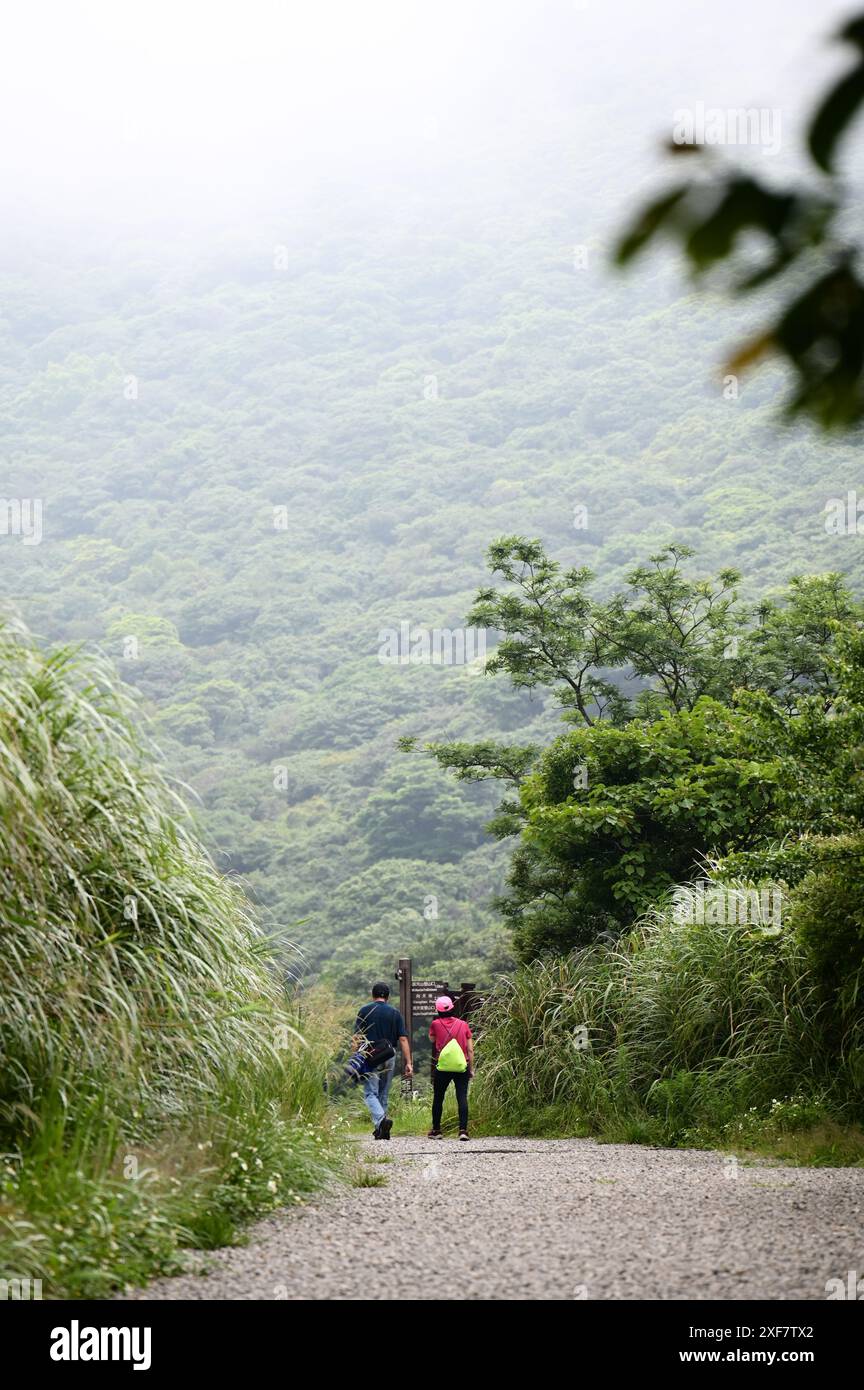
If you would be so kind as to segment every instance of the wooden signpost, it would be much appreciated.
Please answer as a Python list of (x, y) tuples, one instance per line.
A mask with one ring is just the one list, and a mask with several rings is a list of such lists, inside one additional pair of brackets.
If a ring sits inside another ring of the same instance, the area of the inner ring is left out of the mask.
[(400, 958), (397, 965), (396, 976), (400, 989), (400, 1011), (405, 1022), (407, 1034), (410, 1041), (413, 1037), (412, 982), (412, 964), (410, 958)]
[[(412, 973), (412, 962), (410, 958), (399, 958), (396, 975), (400, 988), (400, 1008), (413, 1051), (415, 1023), (421, 1022), (425, 1024), (436, 1015), (435, 1000), (442, 995), (449, 995), (454, 1000), (454, 1012), (459, 1017), (469, 1017), (477, 1012), (483, 1001), (474, 983), (462, 983), (459, 990), (453, 990), (446, 981), (424, 979), (414, 981)], [(403, 1078), (403, 1091), (409, 1092), (413, 1089), (410, 1078)]]
[(412, 981), (412, 1014), (414, 1020), (424, 1020), (433, 1018), (436, 1012), (435, 1003), (436, 999), (447, 992), (446, 982), (430, 980)]

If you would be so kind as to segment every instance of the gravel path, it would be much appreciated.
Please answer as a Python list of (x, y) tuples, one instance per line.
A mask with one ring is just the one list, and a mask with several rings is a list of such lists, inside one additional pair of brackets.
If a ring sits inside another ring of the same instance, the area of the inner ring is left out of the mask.
[[(720, 1153), (597, 1144), (590, 1140), (475, 1139), (466, 1145), (411, 1137), (380, 1144), (358, 1140), (358, 1163), (365, 1172), (386, 1175), (385, 1187), (339, 1187), (304, 1208), (277, 1213), (252, 1227), (247, 1245), (201, 1256), (207, 1271), (161, 1280), (126, 1297), (136, 1299), (263, 1300), (365, 1300), (374, 1298), (511, 1300), (764, 1298), (825, 1300), (825, 1281), (864, 1271), (864, 1169), (814, 1169), (742, 1164)], [(458, 1254), (450, 1277), (444, 1256), (451, 1247)], [(363, 1161), (387, 1152), (392, 1161), (379, 1165)]]

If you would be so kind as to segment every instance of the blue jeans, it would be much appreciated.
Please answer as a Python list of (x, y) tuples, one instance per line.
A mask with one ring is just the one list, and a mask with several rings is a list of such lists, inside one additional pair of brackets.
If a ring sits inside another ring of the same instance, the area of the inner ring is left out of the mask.
[(364, 1099), (376, 1127), (376, 1129), (386, 1114), (389, 1094), (395, 1073), (396, 1057), (394, 1056), (383, 1069), (366, 1075), (363, 1079)]

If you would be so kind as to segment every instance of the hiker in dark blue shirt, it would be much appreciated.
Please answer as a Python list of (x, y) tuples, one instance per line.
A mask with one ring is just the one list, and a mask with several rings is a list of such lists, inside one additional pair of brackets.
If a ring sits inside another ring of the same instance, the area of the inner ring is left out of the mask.
[(401, 1048), (404, 1061), (404, 1075), (410, 1077), (413, 1072), (410, 1045), (404, 1021), (400, 1012), (389, 1004), (390, 989), (384, 982), (377, 982), (371, 987), (372, 1000), (359, 1008), (355, 1025), (354, 1049), (365, 1040), (371, 1043), (390, 1042), (394, 1049), (394, 1054), (383, 1068), (369, 1073), (363, 1078), (364, 1100), (375, 1124), (372, 1138), (389, 1141), (392, 1123), (387, 1114), (388, 1098), (395, 1071), (396, 1051)]

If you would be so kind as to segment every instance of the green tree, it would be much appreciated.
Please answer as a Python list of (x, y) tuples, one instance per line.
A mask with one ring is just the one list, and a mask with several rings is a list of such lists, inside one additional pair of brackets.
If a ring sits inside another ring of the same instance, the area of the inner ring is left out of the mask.
[(838, 575), (796, 578), (782, 597), (747, 609), (737, 598), (735, 570), (723, 570), (715, 581), (691, 578), (682, 568), (692, 551), (671, 546), (628, 574), (625, 590), (603, 603), (593, 600), (587, 571), (562, 571), (537, 542), (509, 536), (490, 547), (489, 564), (509, 588), (481, 590), (469, 620), (499, 625), (504, 637), (486, 670), (507, 672), (515, 686), (550, 685), (564, 704), (564, 721), (578, 726), (558, 738), (539, 756), (536, 747), (464, 742), (427, 745), (426, 751), (461, 780), (503, 779), (511, 788), (488, 827), (496, 836), (520, 835), (500, 909), (513, 928), (516, 951), (526, 960), (545, 950), (564, 950), (625, 927), (672, 886), (693, 876), (705, 861), (804, 830), (819, 833), (855, 819), (837, 771), (848, 741), (834, 710), (858, 665), (838, 647), (837, 633), (860, 613)]
[(381, 859), (416, 857), (417, 848), (422, 847), (424, 858), (445, 862), (455, 860), (482, 841), (482, 829), (478, 824), (471, 803), (435, 769), (427, 765), (415, 764), (391, 768), (370, 796), (358, 820), (358, 827), (363, 834), (370, 854)]

